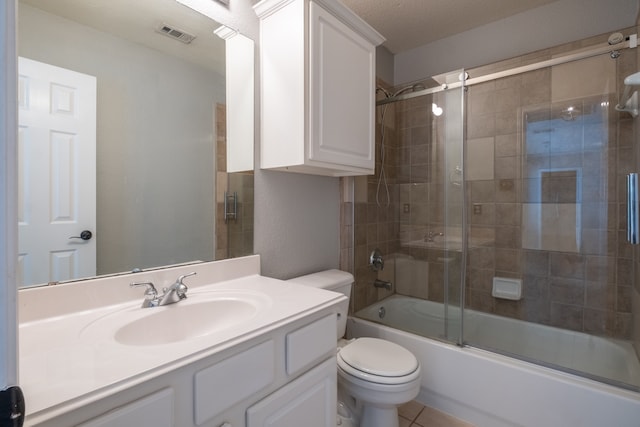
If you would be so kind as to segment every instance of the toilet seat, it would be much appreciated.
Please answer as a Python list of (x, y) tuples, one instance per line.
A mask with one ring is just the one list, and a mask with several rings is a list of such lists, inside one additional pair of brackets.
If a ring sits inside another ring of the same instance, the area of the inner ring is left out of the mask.
[(338, 367), (347, 373), (357, 378), (374, 383), (394, 385), (406, 383), (414, 380), (420, 376), (419, 364), (414, 355), (404, 348), (394, 343), (385, 340), (374, 338), (359, 338), (340, 349), (337, 356)]

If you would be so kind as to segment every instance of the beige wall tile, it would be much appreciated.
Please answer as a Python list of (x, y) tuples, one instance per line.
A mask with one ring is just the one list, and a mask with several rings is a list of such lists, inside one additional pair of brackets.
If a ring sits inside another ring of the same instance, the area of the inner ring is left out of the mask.
[(484, 180), (494, 180), (494, 160), (495, 156), (494, 139), (492, 136), (487, 138), (471, 139), (467, 139), (467, 155), (466, 178), (471, 181)]
[[(600, 55), (591, 58), (559, 65), (552, 68), (551, 76), (552, 102), (569, 99), (574, 99), (605, 94), (617, 91), (615, 79), (616, 61), (612, 61), (608, 55)], [(580, 75), (580, 79), (575, 77)], [(611, 79), (606, 77), (611, 75)]]

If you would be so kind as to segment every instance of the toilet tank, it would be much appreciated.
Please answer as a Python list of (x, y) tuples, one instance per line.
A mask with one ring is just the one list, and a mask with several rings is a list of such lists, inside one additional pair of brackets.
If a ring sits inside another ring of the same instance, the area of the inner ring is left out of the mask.
[(346, 324), (348, 312), (350, 294), (354, 278), (351, 274), (340, 270), (332, 269), (290, 279), (289, 282), (295, 283), (301, 285), (314, 287), (340, 293), (346, 296), (347, 300), (340, 304), (337, 322), (337, 340), (343, 337), (346, 331)]

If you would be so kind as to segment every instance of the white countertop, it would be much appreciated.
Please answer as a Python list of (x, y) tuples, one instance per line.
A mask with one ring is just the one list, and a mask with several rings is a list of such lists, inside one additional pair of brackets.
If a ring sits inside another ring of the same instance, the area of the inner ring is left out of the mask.
[[(260, 310), (249, 320), (219, 331), (184, 341), (159, 345), (124, 345), (117, 342), (104, 326), (112, 322), (99, 322), (104, 316), (112, 316), (114, 329), (118, 327), (116, 311), (128, 312), (145, 310), (172, 309), (170, 307), (139, 308), (142, 301), (142, 290), (136, 289), (137, 298), (104, 306), (94, 306), (83, 311), (80, 307), (76, 310), (65, 309), (63, 314), (45, 317), (20, 316), (31, 320), (20, 322), (20, 374), (19, 381), (27, 403), (28, 417), (47, 412), (58, 413), (86, 404), (99, 398), (231, 347), (335, 303), (343, 297), (339, 294), (261, 276), (254, 273), (210, 284), (190, 287), (186, 301), (207, 293), (229, 291), (259, 296), (266, 305), (265, 309)], [(118, 286), (128, 287), (131, 277), (125, 277)], [(138, 281), (143, 277), (139, 273), (134, 279)], [(173, 306), (185, 303), (181, 301)]]

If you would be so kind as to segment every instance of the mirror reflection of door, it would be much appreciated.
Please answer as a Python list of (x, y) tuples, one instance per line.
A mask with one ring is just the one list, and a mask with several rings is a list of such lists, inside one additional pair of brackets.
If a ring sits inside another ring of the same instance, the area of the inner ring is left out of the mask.
[(96, 242), (95, 238), (96, 216), (96, 77), (24, 58), (19, 58), (19, 85), (18, 89), (19, 115), (19, 204), (18, 208), (19, 230), (18, 285), (31, 285), (96, 275)]

